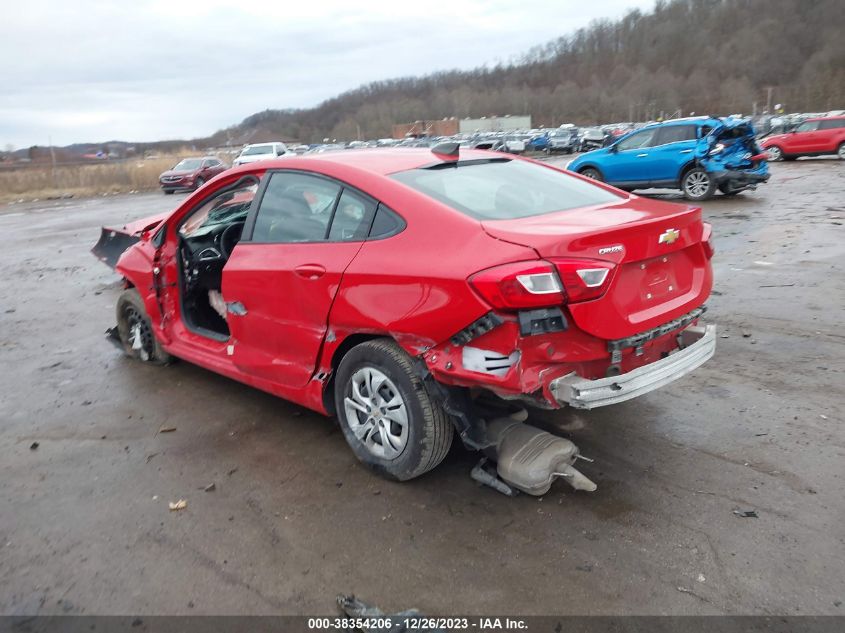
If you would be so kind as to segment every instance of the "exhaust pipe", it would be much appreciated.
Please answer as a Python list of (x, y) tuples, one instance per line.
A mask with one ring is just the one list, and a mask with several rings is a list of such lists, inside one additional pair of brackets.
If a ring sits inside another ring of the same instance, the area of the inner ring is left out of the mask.
[(576, 490), (593, 491), (597, 490), (597, 485), (572, 465), (577, 460), (593, 461), (581, 456), (576, 445), (570, 441), (524, 423), (528, 413), (523, 411), (512, 417), (494, 419), (488, 423), (487, 430), (489, 438), (493, 442), (498, 476), (508, 484), (528, 494), (538, 496), (546, 494), (556, 478), (561, 477)]

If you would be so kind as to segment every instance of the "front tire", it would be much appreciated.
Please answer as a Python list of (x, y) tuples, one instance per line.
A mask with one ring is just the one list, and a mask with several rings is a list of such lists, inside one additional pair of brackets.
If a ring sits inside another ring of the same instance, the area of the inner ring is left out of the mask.
[(174, 194), (174, 190), (170, 189), (163, 189), (163, 193), (166, 195), (170, 195)]
[(127, 355), (138, 360), (157, 365), (163, 365), (172, 362), (173, 357), (161, 347), (153, 332), (150, 319), (147, 313), (140, 295), (134, 287), (126, 290), (119, 296), (116, 307), (116, 315), (120, 340)]
[(376, 339), (357, 345), (343, 357), (335, 376), (334, 393), (338, 418), (344, 437), (357, 458), (375, 472), (388, 479), (402, 481), (413, 479), (436, 467), (445, 457), (451, 445), (454, 432), (450, 419), (440, 404), (428, 391), (423, 381), (415, 370), (410, 357), (391, 339)]
[(693, 201), (701, 201), (706, 200), (713, 196), (716, 187), (712, 177), (702, 167), (694, 167), (685, 173), (681, 181), (681, 189), (686, 199)]
[(839, 146), (837, 150), (837, 155), (839, 159), (844, 160), (845, 160), (845, 142), (844, 142), (839, 145)]
[(781, 148), (775, 145), (772, 145), (766, 149), (768, 157), (767, 161), (774, 162), (783, 160), (783, 152)]
[(194, 191), (198, 190), (199, 188), (205, 184), (205, 180), (201, 177), (198, 177), (195, 182)]
[(597, 169), (590, 167), (586, 168), (582, 169), (579, 173), (584, 176), (591, 179), (599, 181), (604, 181), (601, 172)]

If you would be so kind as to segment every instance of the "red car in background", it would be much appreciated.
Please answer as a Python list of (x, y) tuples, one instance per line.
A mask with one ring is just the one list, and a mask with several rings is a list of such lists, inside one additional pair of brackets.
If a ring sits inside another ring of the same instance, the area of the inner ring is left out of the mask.
[(160, 187), (165, 194), (173, 194), (176, 190), (192, 191), (197, 189), (210, 179), (228, 169), (227, 165), (213, 155), (199, 158), (184, 158), (171, 169), (162, 173), (159, 178)]
[(828, 117), (807, 119), (790, 132), (767, 137), (758, 143), (768, 154), (770, 161), (787, 160), (794, 160), (801, 156), (837, 155), (841, 159), (845, 160), (845, 116)]
[(337, 418), (355, 455), (380, 474), (399, 481), (416, 477), (435, 467), (446, 455), (456, 431), (468, 448), (483, 451), (498, 461), (497, 481), (533, 494), (543, 494), (559, 475), (577, 489), (592, 490), (596, 486), (573, 467), (579, 451), (571, 442), (528, 425), (515, 403), (544, 408), (590, 408), (622, 402), (667, 384), (704, 363), (715, 351), (715, 328), (698, 323), (712, 286), (710, 229), (697, 208), (641, 198), (543, 163), (484, 151), (459, 151), (456, 143), (432, 149), (376, 149), (273, 160), (234, 168), (206, 184), (167, 216), (148, 219), (122, 229), (105, 229), (95, 252), (102, 254), (112, 239), (131, 244), (115, 264), (126, 288), (117, 302), (115, 337), (128, 355), (162, 365), (175, 356)]

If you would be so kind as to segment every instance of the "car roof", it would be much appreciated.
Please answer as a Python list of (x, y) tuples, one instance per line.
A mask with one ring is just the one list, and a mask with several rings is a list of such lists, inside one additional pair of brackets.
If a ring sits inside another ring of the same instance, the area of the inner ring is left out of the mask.
[[(296, 160), (299, 165), (302, 161), (323, 163), (328, 162), (340, 165), (344, 165), (383, 176), (399, 172), (451, 161), (448, 157), (438, 155), (432, 152), (431, 148), (370, 148), (351, 151), (345, 150), (331, 151), (315, 154), (308, 154), (291, 158), (284, 158), (262, 161), (260, 165), (268, 169), (291, 167)], [(502, 159), (507, 157), (501, 153), (477, 150), (460, 149), (460, 160), (492, 158)]]
[(814, 117), (805, 119), (805, 122), (810, 121), (838, 120), (845, 119), (845, 115), (833, 115), (835, 116)]

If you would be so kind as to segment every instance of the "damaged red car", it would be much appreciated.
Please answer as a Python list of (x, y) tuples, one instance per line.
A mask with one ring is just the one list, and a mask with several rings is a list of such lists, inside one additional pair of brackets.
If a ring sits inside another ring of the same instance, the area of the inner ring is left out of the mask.
[(579, 451), (571, 442), (526, 424), (513, 402), (533, 407), (588, 409), (622, 402), (657, 389), (705, 363), (715, 352), (715, 328), (699, 321), (712, 286), (710, 226), (702, 221), (700, 209), (641, 198), (544, 163), (445, 144), (434, 148), (329, 153), (253, 164), (232, 169), (208, 182), (171, 213), (118, 229), (105, 229), (94, 252), (123, 276), (126, 288), (117, 301), (115, 336), (125, 352), (145, 362), (165, 364), (175, 356), (326, 414), (336, 416), (354, 454), (380, 474), (396, 480), (412, 479), (435, 467), (445, 457), (456, 433), (468, 448), (485, 452), (497, 464), (473, 475), (502, 489), (544, 494), (557, 476), (579, 489), (592, 490), (596, 485), (574, 467)]

